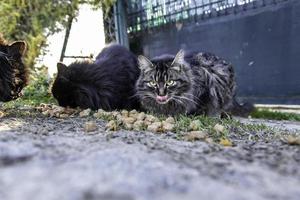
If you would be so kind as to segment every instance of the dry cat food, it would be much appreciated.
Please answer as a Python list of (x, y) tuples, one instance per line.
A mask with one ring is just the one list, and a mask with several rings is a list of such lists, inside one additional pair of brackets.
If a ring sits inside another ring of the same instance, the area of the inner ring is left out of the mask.
[[(84, 110), (80, 109), (66, 108), (55, 105), (47, 104), (42, 104), (36, 109), (44, 115), (50, 117), (64, 118), (77, 117), (89, 117), (101, 119), (107, 121), (105, 128), (108, 131), (116, 131), (122, 129), (138, 131), (149, 131), (155, 133), (178, 132), (178, 122), (172, 117), (162, 118), (149, 114), (143, 112), (139, 112), (135, 110), (127, 111), (128, 110), (114, 111), (108, 112), (101, 109), (97, 111), (93, 111), (90, 109), (86, 109)], [(210, 143), (213, 141), (206, 130), (203, 130), (205, 127), (202, 121), (198, 119), (196, 120), (192, 120), (184, 131), (184, 127), (179, 127), (180, 131), (179, 132), (183, 133), (183, 139), (189, 141), (204, 140)], [(88, 133), (96, 131), (98, 129), (95, 121), (87, 121), (83, 126), (84, 131)], [(212, 129), (217, 133), (224, 133), (226, 129), (222, 124), (216, 124)], [(233, 146), (229, 139), (222, 139), (219, 143), (224, 146)]]

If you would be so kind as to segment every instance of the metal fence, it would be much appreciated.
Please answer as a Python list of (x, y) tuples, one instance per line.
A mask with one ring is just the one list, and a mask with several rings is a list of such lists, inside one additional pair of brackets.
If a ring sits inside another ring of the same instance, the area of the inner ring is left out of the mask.
[(128, 16), (127, 21), (127, 33), (137, 33), (149, 29), (167, 24), (173, 22), (184, 20), (190, 20), (199, 21), (199, 19), (223, 15), (240, 12), (244, 10), (251, 9), (268, 5), (275, 4), (288, 0), (129, 0), (127, 6), (127, 12)]

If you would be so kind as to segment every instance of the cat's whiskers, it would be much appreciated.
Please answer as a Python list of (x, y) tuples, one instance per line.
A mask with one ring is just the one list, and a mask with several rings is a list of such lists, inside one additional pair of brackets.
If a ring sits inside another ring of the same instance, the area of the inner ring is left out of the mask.
[(177, 97), (179, 96), (173, 96), (171, 99), (175, 101), (175, 102), (179, 104), (184, 105), (184, 102), (179, 98)]
[(183, 100), (191, 102), (195, 104), (199, 104), (191, 98), (190, 98), (183, 96), (176, 96), (181, 100)]

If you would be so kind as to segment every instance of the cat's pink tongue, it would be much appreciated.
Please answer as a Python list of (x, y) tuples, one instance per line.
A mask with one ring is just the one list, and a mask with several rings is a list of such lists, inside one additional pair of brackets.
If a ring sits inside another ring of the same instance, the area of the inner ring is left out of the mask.
[(156, 96), (156, 100), (161, 101), (166, 101), (168, 99), (167, 95), (163, 96), (158, 96), (160, 95)]

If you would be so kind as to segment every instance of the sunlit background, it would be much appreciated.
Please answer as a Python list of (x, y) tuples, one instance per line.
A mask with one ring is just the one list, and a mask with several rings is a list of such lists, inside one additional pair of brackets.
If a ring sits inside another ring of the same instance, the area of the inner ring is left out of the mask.
[[(81, 5), (78, 18), (73, 22), (68, 43), (65, 54), (67, 56), (90, 56), (91, 54), (95, 57), (101, 50), (104, 46), (105, 42), (102, 11), (101, 9), (96, 10), (92, 9), (90, 5)], [(56, 71), (56, 64), (59, 60), (61, 53), (65, 34), (65, 30), (62, 31), (51, 36), (48, 39), (49, 46), (46, 49), (46, 54), (37, 60), (41, 60), (38, 65), (46, 65), (49, 69), (49, 74), (52, 76)], [(64, 61), (65, 64), (69, 64), (75, 60), (71, 58), (65, 58)]]

